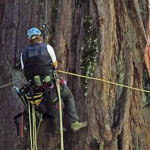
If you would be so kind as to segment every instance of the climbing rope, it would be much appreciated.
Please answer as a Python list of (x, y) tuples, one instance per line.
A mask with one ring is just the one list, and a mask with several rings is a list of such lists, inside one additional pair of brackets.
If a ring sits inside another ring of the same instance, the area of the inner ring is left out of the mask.
[(8, 86), (13, 85), (15, 83), (20, 82), (20, 80), (17, 80), (3, 85), (1, 87), (0, 85), (0, 89), (1, 89)]
[[(39, 130), (42, 120), (42, 114), (38, 114), (39, 116), (38, 115), (39, 121), (37, 129), (37, 136), (39, 131)], [(36, 114), (37, 114), (37, 113), (36, 112)]]
[(32, 123), (33, 137), (33, 150), (37, 150), (37, 136), (36, 125), (36, 121), (35, 108), (33, 104), (32, 106)]
[(55, 76), (57, 89), (59, 101), (59, 112), (60, 124), (60, 128), (61, 142), (61, 150), (64, 150), (64, 146), (63, 133), (63, 122), (62, 117), (63, 119), (62, 112), (62, 105), (61, 100), (60, 87), (60, 82), (59, 82), (57, 74), (56, 73), (54, 74)]
[[(29, 101), (28, 102), (28, 111), (29, 119), (30, 133), (30, 142), (31, 150), (37, 150), (37, 129), (36, 124), (37, 126), (36, 119), (36, 113), (34, 105), (31, 105)], [(39, 131), (39, 127), (38, 125), (38, 129)], [(40, 122), (39, 123), (40, 125)]]
[(32, 128), (31, 115), (31, 108), (29, 100), (28, 102), (28, 111), (29, 119), (29, 123), (30, 137), (30, 144), (31, 150), (33, 150), (32, 147), (33, 149), (33, 145), (32, 132)]
[(150, 93), (150, 91), (142, 89), (137, 88), (130, 86), (126, 86), (128, 85), (121, 84), (114, 82), (103, 79), (92, 77), (82, 75), (68, 72), (60, 70), (57, 71), (60, 73), (62, 73), (70, 75), (79, 77), (87, 79), (95, 80), (107, 83), (112, 84), (118, 86), (124, 87), (130, 89), (143, 92)]
[[(150, 91), (143, 89), (137, 88), (130, 86), (122, 84), (121, 84), (107, 80), (99, 78), (86, 76), (82, 75), (69, 72), (60, 70), (57, 71), (57, 72), (70, 75), (79, 77), (87, 79), (95, 80), (100, 81), (106, 83), (112, 84), (118, 86), (124, 87), (130, 89), (142, 92), (150, 93)], [(13, 82), (6, 84), (5, 84), (1, 86), (0, 85), (0, 89), (6, 87), (15, 83), (19, 81), (20, 80)]]

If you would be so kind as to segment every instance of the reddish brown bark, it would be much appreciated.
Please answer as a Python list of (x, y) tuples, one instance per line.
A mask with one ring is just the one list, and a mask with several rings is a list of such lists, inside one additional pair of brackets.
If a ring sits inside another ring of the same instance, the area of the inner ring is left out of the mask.
[[(59, 63), (59, 69), (75, 73), (87, 75), (92, 75), (98, 78), (102, 78), (111, 81), (139, 88), (147, 88), (143, 85), (149, 86), (148, 82), (147, 73), (145, 73), (144, 53), (146, 42), (144, 28), (147, 29), (148, 13), (148, 1), (128, 0), (107, 0), (103, 1), (97, 0), (90, 1), (86, 0), (62, 0), (58, 1), (52, 0), (48, 0), (48, 23), (47, 27), (49, 32), (51, 45), (54, 45)], [(101, 149), (108, 150), (146, 150), (150, 149), (150, 127), (149, 110), (143, 107), (146, 103), (145, 99), (150, 96), (144, 93), (106, 83), (83, 79), (71, 76), (63, 75), (67, 80), (69, 86), (74, 94), (78, 112), (81, 119), (88, 121), (88, 127), (77, 133), (67, 133), (64, 135), (65, 145), (65, 150), (95, 150), (99, 148), (94, 139), (96, 138), (101, 144)], [(19, 62), (19, 53), (27, 43), (26, 33), (27, 29), (33, 26), (40, 27), (45, 21), (41, 18), (44, 14), (44, 3), (39, 0), (30, 1), (26, 0), (23, 1), (19, 0), (12, 1), (6, 0), (0, 0), (0, 59), (0, 85), (20, 79), (21, 73), (13, 68)], [(0, 112), (1, 119), (0, 128), (1, 132), (0, 149), (24, 149), (29, 147), (29, 136), (25, 137), (23, 142), (17, 139), (15, 126), (13, 122), (13, 118), (21, 109), (21, 103), (11, 85), (0, 90), (1, 100), (0, 106), (1, 114)], [(38, 149), (51, 150), (59, 149), (60, 137), (51, 135), (48, 121), (42, 124), (38, 138)], [(20, 86), (20, 82), (15, 84)]]

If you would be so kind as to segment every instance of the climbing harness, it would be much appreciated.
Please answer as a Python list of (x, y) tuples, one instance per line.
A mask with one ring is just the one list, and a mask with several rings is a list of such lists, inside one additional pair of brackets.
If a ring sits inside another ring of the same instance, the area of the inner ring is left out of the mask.
[[(38, 118), (39, 122), (38, 123), (39, 124), (37, 128), (37, 118), (35, 107), (39, 106), (40, 102), (45, 100), (45, 98), (42, 92), (39, 92), (33, 91), (33, 87), (30, 86), (30, 84), (26, 84), (28, 85), (24, 85), (20, 90), (15, 86), (13, 87), (15, 88), (18, 95), (22, 101), (25, 107), (26, 111), (27, 113), (28, 111), (29, 121), (30, 139), (30, 144), (31, 150), (37, 150), (37, 137), (41, 121), (42, 121), (42, 115)], [(62, 107), (60, 91), (60, 84), (62, 84), (62, 79), (58, 78), (57, 74), (55, 73), (54, 72), (54, 77), (56, 81), (57, 93), (59, 100), (59, 105), (57, 105), (54, 103), (56, 107), (56, 109), (59, 109), (60, 122), (60, 126), (61, 144), (61, 150), (64, 150), (63, 134), (63, 130), (62, 113)], [(39, 87), (37, 90), (38, 90), (41, 88)], [(17, 126), (17, 131), (18, 129), (18, 124)], [(29, 89), (32, 88), (32, 90)], [(20, 115), (22, 115), (21, 113)], [(60, 82), (57, 82), (58, 81)], [(15, 119), (16, 121), (16, 118)], [(18, 132), (19, 134), (19, 131)]]
[(35, 95), (31, 95), (30, 91), (29, 93), (26, 93), (25, 96), (28, 101), (32, 104), (36, 106), (39, 106), (40, 103), (45, 100), (43, 93), (44, 92), (38, 92), (33, 94)]
[[(49, 88), (53, 92), (57, 89), (55, 94), (54, 95), (50, 95), (51, 97), (49, 98), (53, 101), (51, 102), (56, 108), (56, 110), (59, 110), (60, 118), (60, 126), (61, 144), (61, 150), (65, 149), (63, 148), (63, 131), (62, 112), (62, 106), (60, 92), (60, 84), (64, 84), (64, 82), (61, 78), (57, 76), (56, 72), (54, 70), (53, 82), (56, 81), (56, 85), (55, 83), (52, 84), (50, 79), (47, 75), (46, 79), (44, 76), (44, 80), (41, 85), (37, 87), (38, 84), (36, 83), (40, 81), (39, 80), (35, 83), (37, 84), (36, 86), (33, 80), (22, 86), (19, 90), (15, 85), (14, 88), (22, 101), (24, 105), (25, 109), (28, 114), (29, 127), (30, 131), (30, 144), (31, 150), (37, 150), (37, 137), (41, 121), (42, 121), (42, 113), (38, 119), (38, 128), (37, 125), (37, 112), (39, 108), (40, 103), (45, 101), (48, 97), (46, 97), (46, 94), (43, 94), (45, 90)], [(17, 126), (18, 136), (19, 134), (18, 128), (18, 123), (17, 125)], [(23, 118), (22, 112), (19, 116), (19, 117), (22, 116)], [(59, 106), (57, 102), (57, 101), (59, 98)], [(17, 123), (16, 117), (15, 120)], [(39, 79), (39, 77), (38, 78), (35, 79)], [(50, 83), (47, 82), (50, 81)], [(57, 98), (54, 97), (57, 96)], [(43, 82), (45, 81), (46, 83)], [(58, 81), (60, 82), (57, 82)]]
[[(17, 127), (17, 133), (18, 137), (23, 135), (23, 129), (24, 125), (22, 122), (22, 127), (21, 134), (19, 130), (18, 118), (23, 117), (22, 119), (24, 119), (24, 114), (28, 114), (29, 127), (30, 133), (30, 138), (31, 150), (37, 150), (37, 136), (39, 129), (40, 124), (42, 120), (42, 115), (38, 114), (39, 113), (35, 110), (35, 106), (38, 106), (39, 104), (43, 99), (43, 94), (39, 93), (36, 93), (38, 94), (32, 96), (28, 94), (31, 92), (27, 91), (28, 90), (27, 85), (25, 85), (19, 90), (15, 85), (14, 88), (15, 89), (17, 93), (24, 105), (25, 111), (21, 113), (14, 117), (15, 123)], [(38, 119), (38, 123), (37, 121)], [(37, 126), (38, 124), (38, 128)]]

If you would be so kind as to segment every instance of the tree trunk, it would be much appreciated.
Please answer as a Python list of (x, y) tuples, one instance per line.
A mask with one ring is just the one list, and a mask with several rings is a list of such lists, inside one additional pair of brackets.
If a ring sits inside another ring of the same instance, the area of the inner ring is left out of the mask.
[[(59, 63), (59, 69), (88, 76), (92, 76), (121, 84), (149, 90), (149, 78), (145, 66), (143, 54), (146, 43), (146, 32), (148, 21), (148, 1), (128, 0), (69, 0), (48, 0), (48, 22), (47, 27), (50, 38), (50, 43), (55, 49)], [(65, 150), (96, 150), (100, 149), (107, 150), (146, 150), (150, 149), (150, 128), (149, 109), (144, 107), (148, 102), (149, 94), (115, 85), (104, 82), (100, 82), (67, 75), (63, 75), (66, 80), (75, 97), (75, 101), (80, 118), (88, 121), (88, 127), (76, 133), (72, 133), (68, 132), (64, 134)], [(27, 44), (26, 32), (29, 28), (34, 26), (39, 27), (45, 23), (45, 1), (41, 0), (36, 0), (32, 1), (26, 0), (23, 1), (19, 0), (12, 1), (6, 0), (1, 0), (0, 3), (0, 64), (0, 85), (2, 85), (19, 79), (19, 82), (13, 83), (20, 87), (23, 83), (21, 77), (22, 73), (13, 68), (19, 63), (19, 55), (21, 51)], [(0, 149), (8, 150), (17, 149), (23, 150), (29, 148), (29, 136), (26, 132), (26, 137), (21, 140), (17, 139), (15, 125), (12, 118), (21, 111), (22, 105), (11, 85), (0, 89), (1, 101), (0, 105), (1, 111), (0, 115), (1, 119), (0, 127), (1, 133)], [(50, 126), (51, 122), (46, 122), (42, 123), (38, 137), (38, 150), (55, 150), (60, 149), (60, 137), (51, 135)]]

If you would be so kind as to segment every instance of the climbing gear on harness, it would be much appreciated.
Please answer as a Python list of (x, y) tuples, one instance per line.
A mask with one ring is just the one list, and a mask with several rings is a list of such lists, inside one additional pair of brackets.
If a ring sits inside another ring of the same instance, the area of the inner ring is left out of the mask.
[(20, 133), (20, 120), (19, 119), (23, 116), (24, 123), (22, 125), (23, 130), (27, 130), (28, 128), (28, 115), (26, 111), (24, 111), (18, 114), (14, 117), (14, 121), (16, 125), (17, 131), (17, 137), (19, 138), (20, 137), (22, 133), (21, 134), (22, 130)]
[(48, 83), (52, 81), (52, 77), (50, 76), (45, 76), (43, 80), (43, 82)]
[(29, 92), (24, 94), (26, 95), (25, 96), (28, 101), (32, 104), (36, 106), (39, 106), (40, 103), (45, 100), (45, 98), (42, 92), (39, 92), (32, 94)]
[(73, 132), (75, 132), (87, 126), (87, 122), (85, 121), (86, 122), (81, 122), (77, 121), (73, 123), (71, 123), (71, 128)]
[(53, 79), (53, 77), (49, 75), (43, 77), (43, 80), (42, 77), (38, 76), (40, 75), (35, 75), (37, 76), (34, 76), (34, 84), (38, 87), (42, 86), (44, 82), (45, 83), (50, 83)]
[[(38, 116), (38, 119), (37, 116), (37, 111), (36, 113), (33, 104), (31, 109), (30, 104), (28, 101), (29, 104), (28, 111), (30, 113), (27, 115), (27, 112), (24, 112), (24, 116), (25, 115), (27, 120), (24, 120), (28, 122), (27, 123), (29, 122), (30, 128), (29, 127), (30, 131), (30, 136), (31, 150), (37, 150), (37, 136), (40, 124), (42, 120), (42, 118), (41, 120), (42, 116)], [(20, 128), (18, 120), (22, 115), (22, 113), (21, 113), (19, 114), (14, 118), (17, 129), (17, 136), (20, 137), (21, 135), (20, 131), (19, 130), (19, 126)], [(28, 124), (25, 124), (23, 127), (24, 130), (27, 130), (28, 126)], [(28, 119), (28, 116), (29, 114), (29, 117)]]
[(18, 89), (18, 94), (21, 99), (22, 100), (26, 110), (28, 113), (28, 101), (32, 104), (36, 106), (37, 106), (43, 101), (45, 101), (44, 93), (41, 91), (40, 92), (34, 91), (30, 85), (25, 84), (19, 91)]
[(37, 87), (42, 86), (42, 83), (39, 75), (35, 75), (37, 76), (34, 76), (34, 82)]
[(34, 27), (34, 28), (29, 29), (27, 32), (28, 38), (31, 39), (32, 37), (32, 36), (36, 35), (34, 36), (39, 35), (41, 35), (42, 34), (40, 30), (39, 29)]
[(23, 86), (19, 91), (19, 88), (15, 86), (12, 87), (16, 90), (16, 92), (17, 94), (23, 103), (24, 107), (27, 113), (28, 111), (28, 105), (26, 100), (24, 96), (25, 94), (25, 89), (24, 91), (25, 86)]

